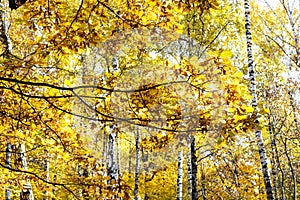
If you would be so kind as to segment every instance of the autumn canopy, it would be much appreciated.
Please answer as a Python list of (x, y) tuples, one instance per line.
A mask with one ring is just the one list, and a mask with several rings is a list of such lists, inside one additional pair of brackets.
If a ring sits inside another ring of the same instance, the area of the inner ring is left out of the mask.
[(155, 199), (202, 200), (219, 199), (299, 199), (300, 179), (300, 132), (299, 128), (300, 114), (300, 47), (299, 43), (300, 23), (300, 0), (279, 0), (274, 3), (270, 1), (202, 0), (125, 0), (70, 0), (0, 0), (0, 185), (0, 199), (12, 200), (57, 199)]

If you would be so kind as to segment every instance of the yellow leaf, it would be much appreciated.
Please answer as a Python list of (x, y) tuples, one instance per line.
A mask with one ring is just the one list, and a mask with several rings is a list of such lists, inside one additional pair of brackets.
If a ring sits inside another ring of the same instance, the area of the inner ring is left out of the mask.
[(246, 112), (250, 113), (254, 111), (254, 108), (250, 106), (249, 106), (247, 107), (246, 108)]
[(221, 58), (226, 58), (234, 56), (232, 55), (234, 54), (230, 51), (223, 51), (220, 55)]
[(239, 78), (243, 77), (243, 73), (239, 71), (235, 73), (234, 76), (238, 78)]
[(270, 110), (266, 108), (264, 108), (264, 112), (268, 114), (270, 113)]

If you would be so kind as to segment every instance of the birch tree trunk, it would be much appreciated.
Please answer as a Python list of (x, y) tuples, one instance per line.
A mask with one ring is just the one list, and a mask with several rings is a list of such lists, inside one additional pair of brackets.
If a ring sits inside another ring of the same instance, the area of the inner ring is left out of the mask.
[(271, 168), (273, 179), (273, 184), (274, 198), (277, 199), (278, 199), (277, 183), (278, 169), (278, 165), (277, 161), (275, 147), (276, 149), (276, 135), (274, 133), (273, 128), (271, 124), (271, 120), (269, 116), (269, 124), (268, 122), (270, 136), (271, 148), (271, 152), (272, 156), (271, 159), (272, 168)]
[[(11, 145), (8, 141), (6, 147), (6, 166), (9, 170), (11, 167), (11, 152), (12, 150)], [(5, 198), (6, 200), (10, 200), (10, 198), (11, 192), (9, 188), (8, 187), (5, 191)]]
[[(117, 169), (118, 185), (120, 186), (121, 184), (121, 179), (118, 177), (121, 177), (121, 165), (120, 150), (121, 152), (120, 145), (120, 140), (119, 135), (118, 133), (116, 137), (117, 141)], [(119, 188), (118, 192), (122, 193), (121, 192), (121, 187), (119, 187)]]
[[(8, 34), (8, 22), (6, 19), (6, 13), (5, 13), (7, 6), (7, 2), (4, 1), (4, 2), (0, 0), (0, 38), (1, 42), (4, 46), (4, 51), (2, 52), (0, 52), (3, 56), (4, 57), (8, 58), (10, 53), (11, 53), (11, 45), (10, 38)], [(7, 142), (6, 149), (6, 166), (9, 168), (11, 168), (11, 150), (12, 150), (10, 142)], [(11, 193), (10, 189), (6, 189), (5, 194), (5, 196), (6, 200), (10, 200), (10, 197)]]
[(191, 154), (189, 150), (188, 153), (187, 158), (188, 156), (187, 162), (187, 166), (188, 182), (188, 197), (190, 198), (192, 194), (192, 176), (191, 161)]
[(198, 200), (197, 182), (197, 165), (196, 148), (195, 138), (193, 135), (191, 138), (191, 163), (192, 179), (192, 200)]
[[(252, 101), (252, 105), (256, 110), (257, 104), (256, 83), (254, 68), (254, 61), (252, 53), (252, 38), (250, 24), (250, 9), (249, 0), (245, 0), (245, 5), (244, 3), (245, 9), (245, 18), (246, 38), (247, 44), (248, 62), (248, 66), (250, 81), (250, 90), (252, 94), (253, 98)], [(259, 152), (260, 156), (260, 160), (263, 174), (267, 197), (268, 200), (272, 200), (274, 199), (273, 194), (272, 187), (268, 165), (265, 146), (263, 141), (261, 129), (260, 131), (259, 126), (259, 120), (260, 119), (256, 118), (255, 123), (256, 127), (255, 128), (255, 133)]]
[[(33, 192), (32, 189), (31, 184), (29, 180), (27, 180), (27, 182), (24, 186), (23, 184), (23, 189), (21, 191), (20, 196), (20, 200), (34, 200)], [(20, 150), (20, 156), (22, 167), (26, 172), (28, 169), (27, 164), (26, 153), (26, 149), (24, 144), (20, 144), (19, 148)]]
[(139, 167), (140, 163), (140, 131), (138, 127), (136, 134), (136, 162), (135, 177), (135, 181), (134, 194), (134, 198), (135, 200), (139, 200), (138, 192), (139, 188), (139, 175), (140, 171), (139, 173), (140, 165)]
[(182, 151), (179, 151), (178, 154), (178, 172), (177, 187), (177, 200), (182, 200), (182, 189), (183, 179), (182, 181), (183, 177), (183, 155)]
[(105, 167), (104, 167), (107, 162), (108, 162), (107, 157), (107, 150), (108, 152), (107, 147), (108, 142), (107, 139), (107, 134), (105, 133), (103, 134), (101, 135), (103, 135), (102, 142), (102, 161), (101, 161), (103, 176), (106, 176), (107, 175), (107, 171), (105, 169)]
[(4, 52), (1, 52), (1, 53), (4, 57), (8, 57), (12, 52), (12, 47), (9, 35), (8, 34), (8, 30), (9, 24), (6, 18), (7, 13), (5, 13), (8, 9), (7, 3), (5, 0), (4, 2), (0, 0), (0, 35), (0, 39), (2, 43), (4, 46)]
[[(117, 164), (115, 154), (115, 147), (116, 135), (115, 130), (116, 128), (114, 124), (110, 129), (109, 139), (108, 144), (108, 174), (110, 177), (112, 181), (109, 183), (112, 184), (112, 189), (113, 192), (117, 192), (115, 190), (115, 185), (118, 178), (117, 168)], [(117, 197), (115, 196), (114, 196), (113, 199)], [(113, 184), (111, 183), (115, 183)]]

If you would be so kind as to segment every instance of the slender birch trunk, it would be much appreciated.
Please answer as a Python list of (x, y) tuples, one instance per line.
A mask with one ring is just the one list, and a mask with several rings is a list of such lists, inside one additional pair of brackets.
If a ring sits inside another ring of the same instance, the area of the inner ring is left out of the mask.
[[(247, 44), (248, 62), (248, 66), (250, 81), (250, 90), (252, 94), (253, 98), (252, 101), (252, 105), (256, 110), (257, 104), (256, 83), (254, 67), (254, 61), (252, 53), (252, 37), (250, 25), (250, 9), (249, 0), (245, 0), (245, 5), (244, 3), (245, 9), (245, 20), (246, 36)], [(259, 121), (258, 116), (255, 121), (256, 126), (255, 129), (255, 133), (259, 151), (261, 164), (262, 168), (262, 172), (264, 177), (264, 181), (266, 190), (267, 198), (268, 200), (272, 200), (274, 199), (273, 194), (272, 187), (268, 165), (265, 146), (263, 141), (261, 129), (260, 131), (259, 126)]]
[(108, 152), (108, 174), (111, 178), (113, 180), (117, 180), (117, 170), (115, 154), (115, 147), (116, 133), (114, 131), (115, 127), (112, 127), (110, 131), (109, 137)]
[[(119, 135), (118, 133), (116, 137), (117, 141), (117, 171), (118, 183), (119, 187), (121, 184), (121, 179), (118, 177), (121, 177), (121, 165), (120, 150), (121, 152), (120, 145), (120, 140)], [(120, 194), (121, 192), (121, 187), (120, 186), (118, 191)]]
[(276, 144), (276, 139), (274, 133), (273, 128), (271, 124), (271, 120), (269, 116), (269, 121), (268, 123), (270, 136), (271, 148), (272, 157), (271, 158), (272, 170), (271, 168), (273, 179), (273, 184), (274, 198), (277, 199), (278, 199), (277, 183), (278, 169), (278, 165), (276, 157), (276, 150), (275, 152)]
[(105, 169), (105, 167), (104, 167), (107, 162), (108, 162), (107, 157), (107, 146), (108, 142), (107, 139), (107, 135), (108, 134), (104, 133), (102, 138), (102, 158), (101, 162), (102, 168), (103, 176), (106, 176), (107, 175), (107, 171)]
[(298, 32), (297, 34), (297, 28), (296, 26), (297, 22), (299, 19), (294, 20), (293, 13), (292, 15), (293, 11), (288, 7), (285, 5), (284, 4), (284, 0), (282, 3), (285, 10), (291, 27), (293, 34), (295, 44), (295, 48), (297, 59), (296, 64), (299, 69), (300, 67), (300, 54), (299, 37), (299, 29)]
[[(9, 170), (11, 167), (11, 152), (12, 150), (11, 145), (8, 141), (7, 143), (6, 150), (6, 166)], [(11, 192), (9, 188), (8, 187), (5, 191), (5, 198), (6, 200), (10, 200), (10, 198)]]
[(2, 53), (4, 57), (9, 57), (9, 53), (10, 55), (12, 52), (12, 47), (9, 35), (8, 34), (8, 30), (9, 24), (6, 18), (6, 17), (8, 10), (7, 2), (5, 0), (4, 2), (0, 0), (0, 36), (1, 43), (4, 45), (4, 52), (1, 52), (1, 55)]
[[(107, 166), (108, 174), (111, 179), (110, 184), (112, 188), (112, 192), (116, 192), (115, 187), (116, 189), (116, 181), (118, 180), (117, 165), (115, 153), (116, 135), (115, 131), (116, 127), (114, 124), (110, 129), (110, 132), (108, 140), (108, 154), (107, 152), (108, 158), (108, 168)], [(113, 199), (117, 198), (117, 195), (115, 195), (111, 198)]]
[[(9, 58), (9, 55), (12, 51), (12, 47), (9, 35), (8, 34), (8, 26), (9, 28), (8, 22), (6, 19), (6, 14), (8, 6), (6, 1), (2, 1), (0, 0), (0, 41), (4, 46), (4, 52), (0, 52), (5, 58)], [(6, 149), (6, 166), (9, 168), (11, 168), (11, 150), (12, 150), (10, 142), (7, 142)], [(5, 194), (5, 198), (6, 200), (10, 200), (11, 196), (10, 198), (11, 193), (10, 189), (6, 189)]]
[(198, 196), (197, 183), (197, 164), (196, 147), (195, 138), (193, 135), (191, 138), (191, 147), (190, 145), (191, 151), (191, 163), (192, 179), (192, 200), (198, 200)]
[[(275, 196), (275, 199), (277, 199), (277, 196), (282, 197), (278, 199), (284, 200), (286, 199), (285, 196), (285, 186), (284, 188), (285, 180), (285, 173), (281, 165), (281, 159), (280, 161), (281, 156), (280, 156), (281, 154), (279, 150), (278, 151), (278, 146), (276, 142), (277, 140), (276, 125), (277, 123), (275, 118), (273, 117), (272, 122), (272, 124), (270, 120), (270, 124), (272, 132), (269, 132), (272, 134), (273, 138), (271, 141), (272, 141), (271, 146), (273, 146), (274, 150), (274, 158), (276, 163), (277, 177), (278, 182), (277, 185), (279, 186), (277, 186), (280, 190), (277, 194), (279, 195)], [(276, 185), (275, 186), (276, 188)]]
[(134, 194), (134, 198), (135, 200), (139, 200), (138, 192), (139, 188), (139, 176), (140, 170), (139, 172), (140, 166), (139, 167), (140, 163), (140, 131), (138, 127), (136, 134), (136, 159), (135, 180)]
[(183, 176), (183, 153), (184, 152), (180, 151), (178, 153), (178, 172), (177, 187), (177, 200), (182, 200), (182, 192)]
[[(23, 184), (23, 189), (21, 191), (20, 196), (20, 200), (34, 200), (34, 198), (31, 184), (29, 180), (27, 180), (27, 182), (24, 186)], [(20, 144), (19, 148), (20, 150), (20, 157), (21, 161), (22, 167), (26, 172), (28, 169), (27, 164), (26, 153), (26, 149), (24, 144)]]
[(191, 155), (190, 151), (188, 151), (187, 160), (187, 166), (188, 182), (188, 197), (190, 198), (192, 194), (192, 176), (191, 161)]

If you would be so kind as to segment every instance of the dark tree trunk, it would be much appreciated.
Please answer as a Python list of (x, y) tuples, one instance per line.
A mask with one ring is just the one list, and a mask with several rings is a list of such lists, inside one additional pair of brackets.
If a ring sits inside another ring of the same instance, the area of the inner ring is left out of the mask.
[(197, 165), (196, 148), (195, 138), (193, 135), (191, 138), (191, 163), (192, 179), (192, 200), (198, 200), (197, 182)]

